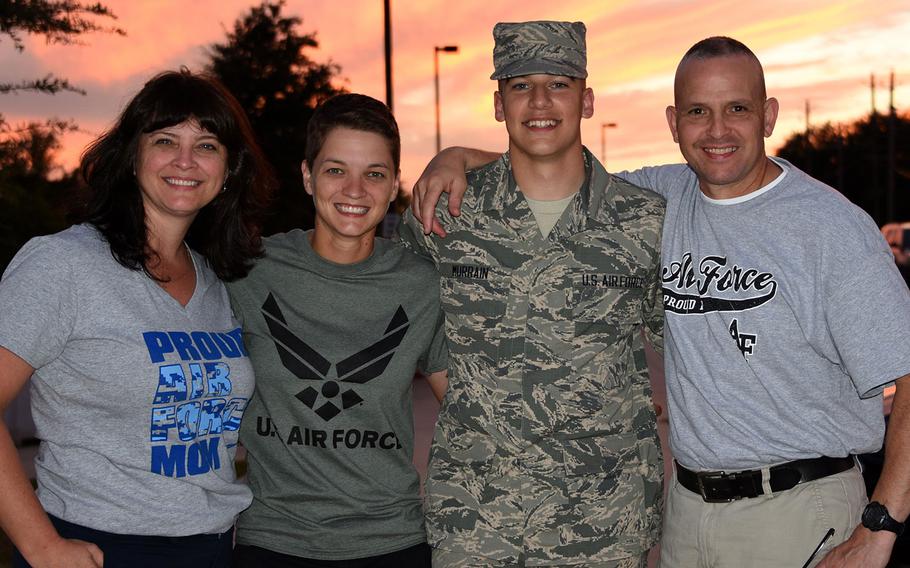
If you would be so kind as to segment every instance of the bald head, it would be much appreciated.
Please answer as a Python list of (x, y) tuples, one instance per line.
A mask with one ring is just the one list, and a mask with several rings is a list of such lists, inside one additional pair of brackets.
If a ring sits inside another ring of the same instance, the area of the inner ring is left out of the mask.
[(762, 100), (767, 97), (762, 66), (756, 55), (743, 43), (731, 38), (723, 36), (714, 36), (702, 40), (693, 45), (682, 58), (677, 68), (674, 84), (674, 96), (678, 101), (680, 94), (681, 84), (685, 79), (685, 69), (688, 63), (695, 61), (703, 61), (715, 58), (728, 57), (738, 57), (748, 66), (757, 79)]
[(772, 134), (778, 112), (778, 101), (766, 96), (762, 68), (754, 54), (741, 43), (729, 38), (717, 37), (700, 41), (684, 56), (677, 69), (674, 93), (675, 103), (666, 110), (670, 130), (688, 164), (698, 177), (702, 191), (711, 198), (730, 198), (744, 195), (763, 186), (780, 172), (779, 167), (765, 157), (764, 138)]

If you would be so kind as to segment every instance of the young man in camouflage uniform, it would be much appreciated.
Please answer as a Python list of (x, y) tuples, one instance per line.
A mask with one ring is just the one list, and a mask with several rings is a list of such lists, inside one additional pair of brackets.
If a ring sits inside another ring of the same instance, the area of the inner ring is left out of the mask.
[(426, 484), (428, 540), (434, 548), (434, 567), (560, 566), (639, 567), (657, 537), (661, 496), (661, 460), (641, 331), (660, 344), (663, 324), (658, 269), (664, 201), (657, 195), (610, 176), (580, 141), (580, 121), (593, 115), (593, 93), (586, 85), (585, 27), (581, 22), (529, 22), (497, 25), (494, 30), (495, 118), (507, 125), (510, 150), (494, 162), (469, 174), (469, 186), (459, 218), (447, 217), (448, 238), (428, 237), (410, 213), (400, 231), (402, 240), (435, 262), (443, 278), (441, 289), (449, 348), (449, 388), (439, 417)]
[[(835, 192), (784, 160), (766, 155), (764, 139), (773, 133), (779, 103), (767, 95), (761, 62), (746, 45), (727, 37), (710, 37), (693, 45), (677, 66), (673, 105), (666, 109), (668, 125), (688, 164), (657, 166), (617, 175), (655, 190), (668, 199), (662, 246), (662, 277), (667, 335), (665, 360), (671, 436), (676, 474), (669, 487), (661, 545), (661, 568), (752, 568), (806, 566), (822, 568), (884, 568), (910, 511), (910, 316), (910, 297), (885, 243), (869, 216)], [(896, 383), (881, 477), (867, 505), (866, 489), (853, 455), (874, 451), (883, 443), (882, 387), (892, 381)], [(457, 181), (437, 178), (434, 187), (452, 187), (447, 206), (456, 207)], [(434, 198), (425, 191), (422, 211), (429, 226)], [(481, 152), (465, 164), (479, 166), (494, 158)], [(457, 158), (447, 173), (461, 172)], [(820, 540), (822, 544), (811, 562), (807, 561)]]

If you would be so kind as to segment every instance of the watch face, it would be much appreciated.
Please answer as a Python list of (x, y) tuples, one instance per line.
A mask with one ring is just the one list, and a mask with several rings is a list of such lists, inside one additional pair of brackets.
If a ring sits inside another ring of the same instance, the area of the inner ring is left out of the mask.
[(864, 510), (862, 517), (862, 524), (867, 528), (874, 531), (881, 530), (884, 526), (889, 516), (887, 509), (882, 504), (875, 502), (870, 502)]
[(882, 522), (881, 506), (877, 502), (872, 502), (867, 505), (863, 512), (862, 519), (862, 525), (871, 530), (880, 529)]

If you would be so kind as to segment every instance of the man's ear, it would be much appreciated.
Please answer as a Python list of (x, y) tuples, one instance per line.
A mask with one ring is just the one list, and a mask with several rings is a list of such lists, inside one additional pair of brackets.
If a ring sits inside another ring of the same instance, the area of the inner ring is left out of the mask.
[(771, 97), (766, 100), (764, 104), (764, 136), (769, 138), (772, 134), (775, 126), (779, 111), (779, 104), (776, 98)]
[(582, 112), (581, 116), (586, 119), (591, 118), (594, 114), (594, 96), (592, 88), (586, 88), (583, 93), (582, 104)]
[(504, 122), (505, 118), (502, 97), (501, 93), (498, 90), (494, 92), (494, 116), (496, 120), (500, 122)]
[(673, 105), (666, 107), (666, 117), (673, 139), (675, 143), (679, 143), (677, 131), (677, 110)]

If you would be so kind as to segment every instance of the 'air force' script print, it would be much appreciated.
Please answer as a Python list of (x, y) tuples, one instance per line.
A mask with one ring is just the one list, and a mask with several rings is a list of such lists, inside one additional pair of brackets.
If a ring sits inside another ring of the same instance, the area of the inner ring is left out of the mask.
[(773, 274), (753, 268), (740, 267), (734, 264), (728, 266), (726, 256), (709, 255), (696, 262), (688, 251), (680, 261), (671, 262), (661, 269), (664, 297), (664, 306), (666, 311), (681, 314), (701, 314), (713, 312), (737, 312), (757, 307), (769, 301), (775, 296), (778, 286)]
[[(687, 251), (680, 261), (671, 262), (661, 269), (665, 311), (683, 315), (729, 312), (733, 314), (759, 307), (773, 299), (779, 286), (772, 273), (728, 263), (726, 256), (718, 255), (706, 255), (697, 263)], [(742, 356), (747, 359), (754, 354), (759, 337), (742, 329), (739, 321), (734, 317), (729, 324), (728, 330)]]

